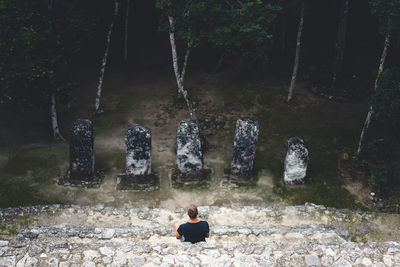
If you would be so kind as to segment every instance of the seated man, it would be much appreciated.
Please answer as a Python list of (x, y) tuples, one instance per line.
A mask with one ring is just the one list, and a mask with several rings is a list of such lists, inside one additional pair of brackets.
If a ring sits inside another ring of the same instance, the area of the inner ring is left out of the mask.
[(189, 221), (185, 224), (181, 224), (175, 223), (174, 227), (176, 234), (176, 238), (180, 240), (183, 236), (185, 242), (190, 242), (193, 244), (201, 241), (205, 241), (205, 237), (209, 238), (209, 224), (205, 221), (201, 221), (197, 218), (198, 212), (196, 205), (190, 205), (188, 208), (187, 213), (189, 217)]

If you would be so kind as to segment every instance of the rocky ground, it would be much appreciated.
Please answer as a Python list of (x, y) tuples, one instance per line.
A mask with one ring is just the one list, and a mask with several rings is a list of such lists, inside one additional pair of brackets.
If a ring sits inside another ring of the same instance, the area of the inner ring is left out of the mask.
[(331, 209), (311, 204), (300, 206), (226, 207), (204, 206), (199, 208), (201, 219), (207, 220), (211, 227), (211, 236), (206, 243), (188, 244), (175, 239), (172, 227), (173, 222), (186, 221), (185, 209), (157, 209), (124, 207), (118, 208), (99, 206), (57, 205), (1, 209), (1, 214), (0, 266), (187, 266), (400, 266), (400, 254), (399, 215), (359, 212)]

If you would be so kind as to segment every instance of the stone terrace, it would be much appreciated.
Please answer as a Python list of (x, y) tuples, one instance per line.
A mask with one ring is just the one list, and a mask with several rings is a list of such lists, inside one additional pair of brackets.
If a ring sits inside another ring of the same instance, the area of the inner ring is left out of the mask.
[(371, 266), (400, 266), (399, 215), (381, 214), (331, 209), (311, 204), (301, 206), (233, 207), (198, 207), (202, 219), (208, 220), (211, 226), (211, 236), (206, 243), (188, 244), (175, 239), (172, 227), (173, 222), (186, 220), (185, 209), (116, 208), (98, 206), (90, 207), (54, 205), (4, 209), (0, 210), (2, 241), (0, 241), (0, 266), (172, 266)]

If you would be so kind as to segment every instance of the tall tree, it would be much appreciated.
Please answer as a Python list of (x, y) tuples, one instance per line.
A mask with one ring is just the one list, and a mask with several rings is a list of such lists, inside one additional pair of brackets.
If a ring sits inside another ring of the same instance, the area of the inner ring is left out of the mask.
[[(184, 85), (184, 80), (191, 49), (198, 44), (196, 35), (191, 30), (193, 23), (191, 11), (192, 11), (194, 1), (190, 1), (186, 2), (177, 0), (156, 0), (156, 7), (162, 10), (167, 21), (161, 24), (161, 29), (169, 32), (169, 39), (171, 48), (172, 64), (173, 69), (178, 89), (178, 94), (182, 95), (188, 107), (191, 118), (199, 125), (197, 115), (189, 94)], [(179, 56), (176, 39), (181, 39), (186, 45), (186, 51), (184, 56), (181, 71), (179, 67)]]
[[(398, 37), (400, 32), (400, 3), (396, 0), (370, 0), (371, 11), (378, 19), (380, 26), (381, 32), (385, 35), (385, 39), (377, 74), (374, 85), (374, 90), (376, 93), (378, 85), (378, 81), (383, 71), (386, 58), (390, 45), (390, 41), (393, 35), (394, 36)], [(374, 112), (373, 106), (370, 105), (361, 133), (360, 138), (358, 144), (357, 153), (361, 153), (363, 145), (365, 141), (365, 137), (369, 129)]]
[[(225, 1), (213, 0), (204, 1), (200, 0), (184, 1), (176, 0), (158, 0), (156, 4), (163, 12), (168, 21), (162, 25), (162, 29), (167, 30), (169, 35), (174, 73), (178, 87), (178, 91), (185, 99), (192, 117), (197, 121), (197, 118), (189, 97), (184, 85), (185, 74), (189, 56), (192, 49), (204, 42), (211, 44), (223, 51), (223, 57), (227, 53), (234, 53), (253, 58), (266, 58), (266, 45), (272, 38), (269, 27), (271, 23), (276, 17), (281, 8), (276, 4), (280, 0), (250, 0), (246, 1), (228, 0)], [(176, 40), (179, 38), (186, 46), (186, 50), (183, 62), (179, 59)], [(180, 60), (182, 63), (182, 68), (180, 71), (179, 64)]]
[(195, 122), (199, 125), (197, 116), (191, 100), (189, 96), (187, 91), (184, 86), (184, 79), (186, 71), (187, 64), (191, 48), (189, 43), (188, 43), (185, 54), (183, 66), (181, 71), (179, 71), (178, 58), (177, 49), (175, 39), (175, 32), (174, 34), (175, 26), (175, 22), (173, 17), (169, 16), (168, 18), (170, 26), (170, 31), (169, 36), (171, 48), (172, 59), (174, 72), (178, 88), (178, 92), (183, 96), (188, 107), (190, 115)]
[(300, 15), (300, 20), (298, 29), (297, 33), (296, 50), (294, 65), (292, 75), (291, 82), (287, 99), (287, 103), (289, 104), (292, 99), (293, 95), (294, 87), (296, 81), (300, 57), (301, 43), (301, 37), (303, 29), (304, 20), (305, 6), (306, 0), (303, 0)]
[(332, 80), (331, 88), (334, 90), (336, 85), (337, 80), (342, 68), (344, 53), (345, 44), (346, 36), (347, 23), (349, 10), (349, 0), (342, 0), (341, 3), (339, 18), (338, 28), (337, 41), (336, 39), (335, 52), (336, 54), (334, 62)]
[[(384, 46), (381, 57), (377, 75), (375, 80), (374, 91), (376, 92), (377, 88), (378, 80), (383, 70), (385, 61), (386, 60), (387, 52), (388, 49), (390, 44), (390, 35), (387, 31), (385, 39)], [(361, 133), (358, 145), (357, 152), (358, 153), (360, 153), (362, 149), (362, 145), (364, 144), (364, 140), (369, 128), (374, 111), (372, 106), (369, 106), (369, 108)]]
[(101, 98), (103, 81), (108, 57), (109, 50), (111, 38), (112, 33), (116, 18), (118, 14), (119, 6), (119, 0), (114, 0), (114, 10), (112, 19), (109, 27), (107, 33), (105, 52), (104, 53), (100, 70), (100, 74), (97, 89), (97, 91), (95, 103), (95, 113), (97, 114), (101, 113), (100, 106), (100, 102)]
[(81, 40), (86, 37), (93, 21), (87, 16), (83, 16), (75, 4), (53, 1), (0, 0), (0, 50), (0, 104), (7, 102), (12, 105), (20, 105), (27, 106), (32, 105), (49, 107), (49, 117), (55, 139), (62, 139), (56, 110), (66, 104), (65, 100), (71, 86), (67, 76), (69, 64), (73, 55), (79, 51)]
[[(56, 92), (55, 88), (52, 88), (51, 91), (51, 108), (50, 110), (53, 134), (53, 138), (56, 140), (64, 140), (60, 132), (58, 124), (57, 111), (56, 106), (57, 108), (56, 101)], [(50, 18), (52, 14), (51, 13), (53, 8), (53, 4), (54, 4), (53, 0), (48, 0), (48, 9), (50, 14)], [(50, 19), (50, 23), (51, 31), (54, 31), (53, 26)]]
[(53, 134), (53, 138), (56, 140), (64, 140), (60, 132), (58, 124), (57, 112), (56, 105), (56, 94), (54, 91), (51, 95), (51, 118)]

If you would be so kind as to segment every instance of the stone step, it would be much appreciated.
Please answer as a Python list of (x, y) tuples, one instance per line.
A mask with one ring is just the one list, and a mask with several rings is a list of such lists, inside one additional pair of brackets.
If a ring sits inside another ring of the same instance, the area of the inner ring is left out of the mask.
[[(175, 239), (172, 227), (173, 222), (187, 220), (185, 209), (141, 208), (124, 207), (116, 208), (99, 206), (89, 207), (55, 205), (4, 209), (0, 209), (0, 223), (4, 240), (0, 241), (0, 266), (400, 266), (400, 242), (365, 242), (369, 237), (363, 233), (370, 232), (372, 237), (384, 237), (388, 240), (398, 240), (398, 228), (399, 216), (394, 214), (380, 214), (356, 211), (332, 209), (310, 204), (302, 206), (232, 207), (199, 207), (200, 216), (210, 222), (211, 237), (206, 241), (196, 244), (185, 243)], [(347, 229), (350, 233), (351, 240), (357, 240), (357, 234), (363, 242), (350, 242)], [(19, 231), (13, 233), (16, 226)], [(7, 235), (5, 229), (11, 229)]]
[[(17, 239), (21, 240), (28, 239), (46, 239), (50, 238), (63, 239), (76, 237), (83, 239), (92, 239), (105, 240), (127, 238), (125, 239), (146, 240), (150, 239), (155, 240), (168, 239), (175, 236), (172, 226), (166, 227), (154, 226), (108, 227), (80, 226), (49, 226), (25, 228), (20, 229), (17, 234)], [(339, 230), (323, 224), (313, 225), (283, 226), (278, 225), (260, 226), (231, 226), (227, 225), (223, 226), (214, 226), (210, 227), (210, 232), (213, 237), (227, 240), (238, 237), (244, 241), (253, 240), (263, 241), (272, 240), (330, 240), (334, 241), (345, 240), (349, 240), (349, 233), (345, 230)]]
[(108, 240), (77, 238), (76, 237), (56, 241), (49, 239), (31, 239), (0, 242), (0, 266), (341, 266), (400, 266), (400, 244), (395, 242), (373, 243), (354, 243), (343, 240), (339, 242), (289, 240), (272, 240), (261, 242), (244, 242), (239, 239), (223, 241), (211, 237), (208, 242), (193, 244), (182, 242), (173, 238), (162, 240), (130, 240), (115, 238)]
[[(312, 204), (306, 204), (299, 206), (260, 206), (226, 207), (207, 206), (199, 207), (199, 219), (207, 220), (211, 227), (225, 226), (236, 227), (261, 227), (280, 226), (295, 227), (299, 225), (313, 225), (324, 224), (336, 229), (348, 230), (352, 241), (400, 241), (400, 214), (372, 213), (370, 212), (343, 210), (325, 207)], [(5, 238), (10, 231), (15, 233), (15, 229), (39, 226), (73, 225), (78, 226), (105, 227), (164, 227), (172, 231), (171, 225), (176, 222), (185, 222), (188, 218), (184, 208), (173, 209), (159, 208), (105, 207), (101, 205), (93, 206), (65, 205), (48, 205), (42, 206), (0, 209), (0, 234)]]
[[(0, 209), (0, 217), (3, 218), (19, 216), (36, 216), (37, 222), (43, 225), (59, 224), (69, 221), (73, 221), (77, 224), (108, 226), (106, 225), (125, 226), (132, 224), (152, 225), (156, 224), (166, 226), (177, 220), (187, 220), (186, 212), (184, 208), (171, 209), (161, 208), (132, 208), (128, 207), (120, 208), (99, 206), (59, 205), (40, 206)], [(288, 225), (295, 225), (303, 223), (325, 223), (339, 221), (366, 222), (382, 216), (382, 214), (367, 212), (344, 210), (337, 209), (311, 204), (307, 204), (299, 206), (253, 206), (231, 207), (206, 206), (198, 207), (200, 217), (215, 225), (244, 225), (265, 225), (269, 224)], [(400, 216), (395, 214), (386, 216), (394, 216), (399, 219)]]
[[(174, 220), (187, 219), (185, 208), (170, 209), (164, 208), (133, 208), (127, 207), (121, 208), (109, 207), (105, 207), (101, 205), (93, 206), (65, 205), (46, 205), (44, 206), (23, 207), (0, 209), (0, 217), (26, 216), (30, 215), (37, 216), (41, 223), (52, 223), (50, 216), (55, 223), (57, 220), (62, 222), (69, 219), (74, 219), (77, 223), (81, 223), (97, 225), (99, 223), (103, 224), (106, 218), (114, 224), (122, 226), (137, 222), (153, 224), (168, 225)], [(238, 225), (247, 224), (255, 225), (262, 224), (281, 224), (285, 225), (298, 224), (299, 221), (306, 222), (319, 222), (324, 223), (331, 219), (346, 220), (346, 219), (353, 220), (355, 216), (359, 220), (366, 220), (373, 219), (378, 214), (374, 213), (355, 211), (334, 209), (312, 204), (307, 204), (299, 206), (253, 206), (231, 207), (206, 206), (198, 207), (200, 217), (216, 224), (234, 224)], [(47, 220), (41, 220), (41, 215), (45, 216)]]

